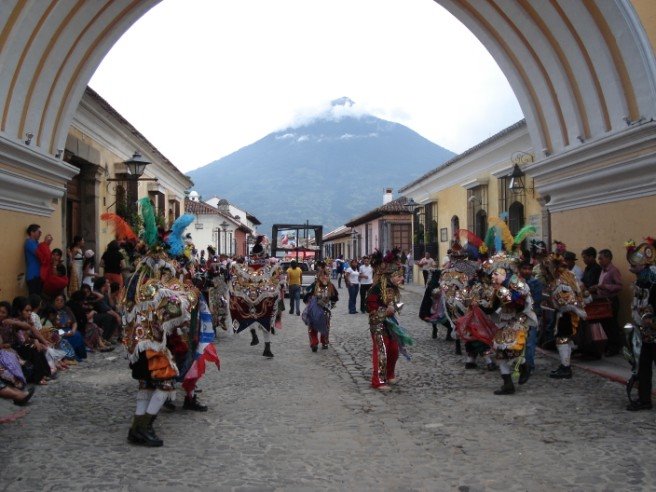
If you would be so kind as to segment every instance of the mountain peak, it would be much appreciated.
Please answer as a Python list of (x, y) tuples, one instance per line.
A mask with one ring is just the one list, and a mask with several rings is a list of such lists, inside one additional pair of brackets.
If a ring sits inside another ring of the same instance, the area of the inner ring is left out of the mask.
[(357, 106), (347, 97), (336, 100), (328, 111), (308, 118), (302, 126), (298, 124), (272, 133), (230, 155), (189, 173), (201, 196), (221, 196), (254, 214), (261, 222), (260, 231), (268, 234), (273, 223), (302, 223), (307, 220), (315, 224), (323, 224), (327, 231), (382, 204), (380, 190), (390, 187), (397, 189), (456, 155), (451, 152), (427, 140), (405, 126), (356, 111)]
[(331, 107), (342, 106), (351, 108), (355, 103), (348, 97), (345, 96), (331, 101)]

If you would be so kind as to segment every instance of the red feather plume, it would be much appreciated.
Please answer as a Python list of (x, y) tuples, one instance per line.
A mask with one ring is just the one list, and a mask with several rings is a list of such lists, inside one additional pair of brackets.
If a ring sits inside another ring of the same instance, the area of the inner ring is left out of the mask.
[(459, 229), (457, 232), (459, 237), (465, 237), (467, 242), (477, 248), (483, 243), (482, 239), (472, 232), (466, 229)]
[(104, 213), (101, 215), (101, 219), (113, 223), (115, 228), (115, 235), (116, 239), (121, 240), (137, 240), (137, 237), (133, 231), (128, 223), (121, 217), (114, 213)]

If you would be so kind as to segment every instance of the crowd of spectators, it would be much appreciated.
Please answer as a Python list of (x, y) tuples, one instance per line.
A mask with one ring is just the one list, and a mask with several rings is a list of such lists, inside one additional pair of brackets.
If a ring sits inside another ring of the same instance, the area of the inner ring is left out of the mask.
[[(33, 395), (35, 386), (49, 384), (70, 368), (86, 360), (89, 353), (112, 351), (121, 338), (121, 320), (116, 307), (123, 283), (122, 275), (127, 273), (127, 256), (116, 241), (111, 242), (100, 263), (107, 271), (102, 276), (97, 273), (94, 250), (86, 249), (83, 237), (75, 236), (65, 253), (61, 248), (51, 248), (53, 237), (48, 233), (41, 242), (41, 228), (33, 223), (27, 229), (27, 237), (24, 244), (28, 296), (17, 296), (12, 302), (0, 301), (0, 397), (13, 400), (16, 405), (26, 405)], [(114, 275), (118, 267), (119, 278)]]

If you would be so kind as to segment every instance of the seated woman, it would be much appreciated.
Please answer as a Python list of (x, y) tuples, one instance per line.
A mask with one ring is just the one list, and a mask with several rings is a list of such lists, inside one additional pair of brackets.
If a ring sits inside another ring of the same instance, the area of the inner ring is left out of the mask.
[(53, 343), (49, 329), (44, 329), (41, 319), (42, 309), (42, 302), (41, 297), (37, 294), (30, 294), (28, 298), (29, 303), (33, 310), (31, 316), (31, 323), (39, 332), (50, 345), (46, 351), (46, 356), (51, 372), (51, 376), (54, 378), (58, 370), (64, 370), (69, 369), (64, 359), (67, 354), (63, 351), (55, 348), (56, 343)]
[[(30, 369), (25, 375), (28, 383), (46, 384), (51, 375), (50, 367), (46, 358), (46, 354), (49, 344), (31, 323), (31, 316), (32, 308), (27, 297), (20, 296), (14, 299), (11, 306), (6, 302), (0, 302), (0, 333), (4, 343), (9, 344), (24, 361), (29, 362)], [(11, 311), (12, 317), (8, 317)]]
[(58, 331), (59, 335), (72, 346), (76, 360), (79, 361), (86, 359), (87, 355), (84, 339), (81, 333), (77, 329), (78, 324), (74, 314), (66, 304), (65, 296), (59, 293), (54, 299), (53, 306), (56, 311), (53, 325)]
[[(0, 336), (0, 397), (13, 400), (14, 404), (21, 406), (25, 406), (32, 396), (34, 388), (26, 389), (26, 379), (22, 370), (22, 365), (23, 361), (19, 358), (16, 352), (9, 347), (9, 344), (5, 344)], [(0, 306), (7, 314), (10, 307), (5, 301), (4, 306)]]
[[(94, 317), (96, 313), (86, 299), (90, 292), (87, 285), (78, 291), (73, 293), (67, 305), (73, 313), (78, 325), (78, 330), (83, 336), (88, 351), (109, 351), (114, 349), (102, 339), (102, 330), (94, 321)], [(85, 289), (88, 290), (85, 294)]]
[[(22, 365), (24, 362), (12, 348), (0, 338), (0, 382), (20, 390), (24, 389), (27, 383), (25, 376), (22, 369)], [(6, 311), (6, 306), (4, 308)]]

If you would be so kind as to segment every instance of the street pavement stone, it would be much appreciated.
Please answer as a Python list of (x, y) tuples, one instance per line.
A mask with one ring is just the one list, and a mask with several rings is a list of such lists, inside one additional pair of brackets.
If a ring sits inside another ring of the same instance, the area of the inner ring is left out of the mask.
[[(251, 348), (249, 332), (238, 335), (219, 333), (217, 348), (223, 364), (220, 371), (208, 366), (200, 397), (210, 407), (208, 413), (182, 411), (180, 393), (175, 412), (162, 411), (154, 426), (165, 444), (161, 449), (127, 445), (126, 437), (134, 406), (136, 384), (130, 377), (124, 352), (96, 353), (46, 387), (39, 387), (26, 415), (0, 427), (0, 490), (319, 490), (458, 490), (463, 492), (507, 490), (655, 490), (656, 470), (650, 461), (656, 440), (655, 412), (626, 412), (624, 391), (621, 385), (580, 370), (569, 380), (552, 380), (546, 376), (558, 363), (547, 357), (538, 357), (536, 373), (514, 396), (496, 396), (492, 392), (502, 384), (498, 373), (485, 370), (465, 370), (462, 357), (454, 355), (453, 343), (444, 341), (443, 328), (437, 340), (430, 338), (430, 325), (418, 320), (419, 294), (406, 289), (400, 321), (415, 337), (411, 361), (398, 361), (399, 384), (386, 394), (371, 388), (370, 339), (366, 314), (346, 315), (346, 289), (340, 289), (341, 300), (334, 310), (330, 349), (311, 353), (301, 317), (285, 314), (284, 327), (272, 339), (273, 360), (262, 357), (263, 343)], [(0, 416), (18, 408), (2, 403)]]

